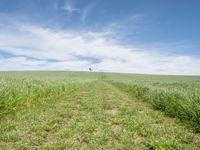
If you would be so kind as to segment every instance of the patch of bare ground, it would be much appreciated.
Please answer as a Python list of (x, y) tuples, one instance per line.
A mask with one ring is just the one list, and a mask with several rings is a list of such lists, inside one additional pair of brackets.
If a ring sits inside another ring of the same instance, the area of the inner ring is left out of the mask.
[(122, 125), (120, 124), (116, 124), (112, 126), (113, 130), (116, 132), (118, 132), (122, 130)]
[(120, 112), (117, 108), (113, 108), (109, 110), (106, 110), (106, 113), (112, 115), (110, 116), (115, 116)]
[(135, 142), (137, 143), (141, 143), (141, 142), (145, 141), (145, 137), (141, 136), (139, 136), (135, 138)]
[(56, 133), (49, 134), (47, 135), (43, 142), (43, 143), (47, 144), (51, 142), (58, 136), (59, 136), (59, 134), (55, 132)]
[(24, 139), (31, 139), (33, 137), (37, 135), (33, 132), (31, 131), (29, 131), (25, 133), (24, 134), (22, 137)]
[(87, 144), (88, 146), (89, 142), (85, 140), (84, 140), (80, 142), (82, 143), (81, 144), (80, 147), (81, 145), (80, 150), (84, 150), (87, 149)]

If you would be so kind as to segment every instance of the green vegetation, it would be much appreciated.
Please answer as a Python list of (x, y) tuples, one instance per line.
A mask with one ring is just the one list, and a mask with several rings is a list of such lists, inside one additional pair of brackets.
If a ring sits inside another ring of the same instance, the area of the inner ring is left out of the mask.
[[(135, 75), (129, 76), (127, 75), (121, 76), (125, 78), (118, 81), (117, 78), (113, 75), (110, 76), (115, 78), (115, 81), (108, 81), (122, 90), (126, 92), (140, 100), (150, 103), (154, 109), (164, 111), (166, 115), (172, 117), (176, 117), (183, 121), (192, 127), (196, 132), (200, 132), (200, 77), (194, 77), (172, 76), (153, 76), (147, 75), (149, 76), (141, 75), (142, 76)], [(137, 80), (134, 83), (133, 80)]]
[(0, 113), (3, 113), (13, 111), (20, 108), (21, 107), (28, 107), (39, 102), (44, 100), (46, 98), (54, 97), (62, 94), (68, 92), (76, 91), (79, 88), (85, 83), (89, 81), (95, 80), (95, 74), (82, 73), (78, 72), (23, 72), (1, 72), (0, 75), (0, 86), (1, 84), (0, 91)]
[(200, 138), (199, 134), (193, 131), (199, 131), (198, 110), (199, 106), (200, 77), (168, 76), (160, 76), (105, 73), (69, 72), (0, 72), (1, 93), (0, 124), (0, 149), (72, 149), (134, 149), (165, 150), (200, 149)]

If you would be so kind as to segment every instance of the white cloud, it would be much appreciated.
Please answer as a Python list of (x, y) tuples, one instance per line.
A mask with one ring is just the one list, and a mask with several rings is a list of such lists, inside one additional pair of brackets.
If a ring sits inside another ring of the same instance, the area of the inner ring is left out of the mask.
[(93, 3), (89, 3), (85, 8), (83, 8), (81, 15), (81, 20), (84, 21), (85, 21), (90, 14), (92, 9), (95, 7), (96, 3), (95, 2), (91, 2)]
[(84, 66), (87, 66), (91, 64), (88, 61), (84, 60), (72, 60), (66, 61), (50, 62), (43, 60), (39, 60), (29, 59), (25, 57), (14, 57), (6, 58), (0, 57), (0, 66), (1, 64), (0, 70), (78, 70), (85, 71), (88, 69)]
[(82, 21), (85, 21), (90, 14), (92, 9), (95, 7), (96, 3), (96, 1), (94, 1), (90, 3), (81, 9), (77, 8), (73, 2), (69, 0), (67, 0), (65, 3), (64, 7), (61, 8), (66, 11), (68, 15), (72, 15), (74, 13), (79, 13), (80, 17), (81, 22)]
[(95, 71), (127, 72), (136, 73), (166, 74), (191, 74), (195, 75), (200, 74), (200, 60), (191, 56), (167, 54), (163, 53), (158, 48), (156, 53), (152, 53), (148, 48), (139, 49), (132, 46), (126, 46), (114, 40), (116, 35), (114, 33), (106, 32), (99, 33), (89, 32), (74, 32), (68, 31), (47, 29), (35, 26), (17, 26), (11, 29), (4, 27), (0, 30), (0, 52), (3, 51), (11, 54), (11, 57), (5, 59), (4, 55), (0, 56), (0, 70), (87, 70), (91, 65)]
[(63, 8), (69, 15), (73, 14), (74, 12), (78, 12), (81, 10), (77, 8), (76, 8), (72, 2), (70, 1), (66, 1), (66, 2)]

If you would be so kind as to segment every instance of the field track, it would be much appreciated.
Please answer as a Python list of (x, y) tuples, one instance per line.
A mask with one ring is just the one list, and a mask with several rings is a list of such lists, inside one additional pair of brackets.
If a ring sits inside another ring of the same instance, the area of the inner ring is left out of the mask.
[(83, 88), (70, 94), (64, 95), (55, 99), (51, 99), (39, 105), (22, 110), (16, 112), (14, 116), (13, 114), (3, 116), (0, 121), (0, 149), (81, 149), (200, 149), (200, 136), (194, 133), (177, 120), (167, 117), (161, 112), (155, 111), (147, 104), (130, 97), (128, 95), (112, 85), (99, 79), (99, 80), (89, 83)]

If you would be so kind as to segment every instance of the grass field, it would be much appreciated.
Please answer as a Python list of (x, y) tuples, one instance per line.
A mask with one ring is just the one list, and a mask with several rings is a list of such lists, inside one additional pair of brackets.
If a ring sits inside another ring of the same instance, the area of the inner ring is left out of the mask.
[(138, 150), (142, 149), (157, 150), (183, 150), (181, 149), (191, 150), (200, 149), (200, 77), (174, 76), (163, 76), (128, 74), (100, 73), (78, 72), (0, 72), (0, 149), (62, 149), (134, 149)]

